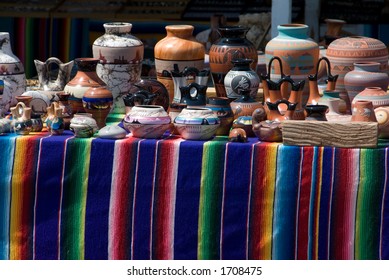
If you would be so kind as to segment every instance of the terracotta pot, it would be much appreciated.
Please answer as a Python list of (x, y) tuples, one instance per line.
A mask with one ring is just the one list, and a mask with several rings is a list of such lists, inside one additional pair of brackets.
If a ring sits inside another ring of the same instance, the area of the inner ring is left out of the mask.
[(336, 37), (340, 36), (343, 25), (347, 22), (346, 21), (338, 19), (326, 19), (324, 20), (327, 26), (327, 31), (326, 29), (325, 35), (333, 37)]
[[(314, 74), (316, 70), (315, 65), (316, 67), (319, 57), (319, 45), (309, 37), (308, 34), (309, 26), (302, 24), (284, 24), (277, 27), (279, 33), (276, 37), (269, 41), (265, 48), (266, 58), (268, 63), (272, 57), (277, 56), (281, 58), (285, 75), (289, 75), (296, 83), (304, 80), (308, 83), (307, 78), (309, 74)], [(276, 80), (281, 78), (281, 72), (278, 64), (274, 64), (272, 70), (272, 74)], [(304, 91), (303, 98), (303, 105), (307, 102), (309, 93), (308, 88)]]
[(378, 87), (368, 87), (356, 95), (353, 101), (353, 104), (358, 101), (361, 100), (367, 100), (372, 102), (374, 108), (376, 108), (380, 106), (389, 106), (389, 93), (386, 91), (382, 90), (382, 88)]
[(92, 58), (78, 58), (74, 60), (78, 69), (76, 74), (72, 80), (64, 87), (64, 92), (70, 95), (69, 102), (71, 105), (74, 113), (81, 113), (85, 112), (82, 101), (82, 98), (87, 90), (91, 87), (101, 87), (106, 85), (98, 76), (96, 72), (96, 67), (99, 61), (98, 59)]
[(356, 100), (352, 105), (352, 114), (351, 121), (356, 121), (373, 122), (377, 122), (377, 120), (375, 114), (373, 105), (371, 101), (363, 100)]
[(354, 69), (354, 62), (376, 62), (380, 63), (380, 71), (387, 72), (388, 59), (389, 57), (387, 48), (385, 44), (379, 40), (372, 38), (361, 36), (350, 36), (348, 37), (343, 37), (335, 40), (327, 47), (326, 56), (331, 61), (331, 69), (333, 74), (339, 75), (336, 87), (341, 93), (346, 92), (344, 80), (346, 74)]
[(327, 121), (326, 114), (328, 110), (329, 109), (327, 105), (322, 105), (316, 104), (318, 105), (306, 105), (305, 108), (306, 114), (306, 118), (304, 118), (308, 121)]
[(257, 66), (258, 56), (256, 48), (250, 41), (246, 39), (246, 34), (248, 30), (246, 27), (238, 26), (226, 26), (218, 28), (221, 38), (212, 45), (209, 52), (209, 60), (211, 75), (217, 96), (226, 97), (226, 90), (224, 84), (225, 75), (233, 68), (232, 60), (242, 58), (252, 59), (250, 66), (251, 70), (255, 70)]
[(240, 93), (241, 93), (241, 97), (231, 102), (230, 105), (232, 109), (234, 119), (236, 119), (241, 116), (252, 116), (253, 113), (255, 109), (259, 108), (263, 108), (263, 106), (261, 102), (254, 100), (251, 96), (251, 91), (249, 90), (241, 90)]
[[(156, 43), (154, 48), (155, 66), (157, 73), (157, 79), (168, 89), (170, 100), (173, 100), (174, 94), (174, 86), (171, 75), (165, 75), (176, 68), (174, 68), (175, 63), (179, 71), (183, 71), (185, 67), (194, 67), (201, 71), (204, 67), (205, 49), (204, 45), (197, 41), (193, 35), (194, 26), (190, 25), (169, 25), (165, 27), (168, 35)], [(164, 75), (162, 72), (166, 70)]]
[(113, 96), (110, 90), (105, 87), (90, 87), (85, 93), (82, 99), (83, 105), (86, 112), (91, 114), (96, 121), (98, 128), (101, 128), (105, 126), (107, 117), (111, 110), (113, 105)]
[(144, 56), (144, 46), (141, 40), (131, 34), (132, 24), (125, 22), (111, 22), (103, 24), (105, 30), (105, 34), (96, 39), (93, 43), (92, 47), (93, 53), (93, 57), (99, 59), (100, 61), (96, 68), (97, 75), (104, 81), (114, 97), (114, 102), (112, 111), (115, 113), (125, 113), (123, 101), (119, 96), (124, 93), (128, 92), (131, 84), (141, 80), (142, 63)]
[(357, 63), (354, 63), (354, 69), (346, 74), (344, 78), (344, 85), (350, 100), (350, 102), (353, 102), (354, 97), (363, 90), (368, 87), (379, 87), (385, 91), (388, 89), (389, 79), (388, 73), (380, 71), (380, 63), (376, 62), (361, 62)]

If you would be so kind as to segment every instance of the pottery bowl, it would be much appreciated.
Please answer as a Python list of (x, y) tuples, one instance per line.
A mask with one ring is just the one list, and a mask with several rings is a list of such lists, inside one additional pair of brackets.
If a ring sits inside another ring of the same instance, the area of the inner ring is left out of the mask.
[(216, 133), (216, 131), (220, 125), (219, 123), (215, 124), (204, 125), (188, 124), (182, 124), (174, 123), (174, 126), (176, 130), (181, 136), (183, 138), (189, 140), (207, 140), (213, 137)]
[(75, 137), (82, 138), (88, 138), (93, 136), (94, 134), (98, 129), (97, 123), (96, 122), (91, 116), (91, 114), (86, 113), (82, 114), (79, 113), (74, 115), (70, 122), (70, 130), (74, 132), (75, 136)]
[(131, 132), (133, 137), (142, 138), (152, 139), (156, 139), (161, 138), (166, 131), (171, 127), (171, 123), (163, 124), (149, 124), (129, 123), (123, 123), (124, 127), (130, 132)]
[(154, 125), (167, 124), (171, 123), (171, 118), (167, 113), (162, 106), (156, 105), (137, 105), (132, 107), (131, 111), (126, 115), (123, 121), (124, 125), (129, 124), (140, 124), (149, 125), (153, 124)]

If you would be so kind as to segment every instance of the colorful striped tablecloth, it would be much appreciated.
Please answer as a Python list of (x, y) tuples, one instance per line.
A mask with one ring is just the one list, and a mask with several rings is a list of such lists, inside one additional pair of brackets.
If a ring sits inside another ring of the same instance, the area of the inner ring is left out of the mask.
[(298, 147), (272, 143), (260, 143), (255, 138), (246, 143), (228, 143), (226, 137), (218, 137), (210, 141), (188, 141), (172, 136), (159, 140), (144, 140), (131, 137), (121, 140), (114, 140), (94, 138), (77, 140), (70, 131), (60, 136), (49, 136), (45, 131), (27, 136), (0, 135), (0, 259), (310, 259), (389, 259), (389, 234), (388, 149), (384, 144), (376, 149), (342, 149), (327, 147)]

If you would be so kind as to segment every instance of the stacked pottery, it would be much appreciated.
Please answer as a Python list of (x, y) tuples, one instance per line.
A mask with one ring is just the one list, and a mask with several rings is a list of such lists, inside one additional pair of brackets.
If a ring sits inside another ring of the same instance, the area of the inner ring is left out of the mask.
[[(309, 26), (302, 24), (284, 24), (277, 27), (279, 32), (278, 36), (269, 41), (265, 48), (266, 60), (269, 62), (272, 57), (277, 56), (282, 60), (283, 70), (285, 74), (290, 76), (296, 83), (307, 79), (308, 75), (315, 73), (315, 67), (317, 64), (319, 57), (319, 45), (309, 37), (308, 34)], [(275, 65), (274, 69), (272, 69), (272, 74), (276, 80), (281, 79), (281, 70), (278, 65)], [(308, 89), (304, 91), (303, 100), (303, 105), (307, 102), (308, 96)]]
[(358, 94), (355, 97), (352, 104), (354, 104), (358, 101), (363, 100), (371, 101), (374, 108), (376, 108), (382, 106), (389, 106), (389, 93), (386, 91), (382, 90), (382, 88), (378, 87), (367, 87), (362, 91)]
[(86, 112), (91, 114), (96, 121), (98, 127), (101, 128), (105, 126), (107, 117), (111, 110), (113, 105), (113, 96), (110, 90), (105, 87), (90, 87), (85, 93), (82, 98), (83, 106)]
[(209, 97), (207, 102), (206, 107), (210, 109), (217, 115), (220, 120), (220, 125), (216, 132), (216, 135), (228, 135), (233, 122), (234, 118), (231, 106), (230, 105), (229, 99), (226, 97)]
[(224, 79), (224, 84), (226, 92), (227, 97), (233, 100), (240, 97), (239, 90), (250, 90), (250, 94), (253, 99), (255, 99), (257, 95), (260, 81), (260, 79), (256, 72), (249, 67), (253, 61), (252, 59), (240, 58), (242, 59), (235, 59), (231, 61), (234, 65), (232, 69), (227, 73)]
[(367, 87), (379, 87), (385, 91), (388, 89), (389, 79), (388, 73), (380, 71), (380, 63), (376, 62), (360, 62), (358, 63), (354, 63), (354, 69), (346, 74), (344, 78), (344, 85), (351, 103), (352, 103), (355, 96), (362, 91)]
[(171, 120), (169, 116), (162, 106), (152, 105), (138, 105), (133, 107), (123, 120), (123, 125), (126, 130), (132, 133), (132, 136), (140, 138), (153, 138), (153, 139), (162, 137), (165, 132), (170, 128), (171, 124)]
[(178, 116), (174, 120), (174, 124), (175, 128), (182, 138), (190, 140), (207, 140), (211, 138), (215, 135), (218, 128), (220, 124), (220, 120), (217, 116), (211, 109), (207, 108), (184, 108)]
[(164, 38), (157, 42), (154, 48), (155, 66), (157, 73), (157, 78), (168, 90), (170, 99), (172, 102), (174, 95), (174, 84), (171, 76), (169, 72), (175, 70), (174, 64), (180, 72), (187, 67), (193, 67), (197, 69), (204, 69), (205, 48), (204, 45), (197, 41), (193, 35), (194, 26), (190, 25), (169, 25), (165, 27), (167, 34)]
[(222, 37), (212, 45), (209, 52), (209, 60), (211, 75), (217, 96), (226, 97), (226, 90), (224, 80), (227, 74), (233, 67), (232, 60), (242, 58), (252, 59), (250, 66), (251, 69), (255, 70), (257, 65), (258, 57), (257, 51), (253, 43), (246, 39), (246, 34), (248, 30), (246, 27), (238, 26), (226, 26), (218, 28), (218, 30)]
[[(330, 60), (332, 73), (340, 76), (339, 77), (335, 88), (340, 91), (341, 98), (347, 101), (348, 97), (346, 91), (344, 80), (346, 74), (354, 69), (354, 62), (378, 62), (380, 65), (379, 70), (382, 72), (387, 72), (388, 59), (389, 57), (388, 50), (385, 44), (379, 40), (372, 38), (361, 36), (352, 36), (348, 37), (345, 37), (334, 40), (328, 47), (326, 51), (326, 57)], [(351, 102), (347, 102), (347, 106), (350, 106)]]
[(96, 71), (99, 77), (104, 81), (114, 97), (114, 102), (112, 110), (113, 113), (125, 113), (124, 103), (120, 96), (124, 93), (128, 92), (132, 83), (138, 82), (141, 78), (142, 63), (144, 56), (144, 46), (141, 40), (131, 34), (132, 24), (123, 22), (110, 22), (103, 25), (105, 29), (105, 34), (95, 40), (92, 47), (93, 53), (93, 57), (100, 60), (97, 66)]
[(84, 113), (85, 111), (84, 106), (83, 108), (82, 98), (87, 90), (91, 87), (96, 87), (107, 86), (98, 76), (96, 72), (96, 67), (99, 61), (98, 59), (92, 58), (75, 58), (75, 63), (78, 68), (77, 72), (73, 79), (67, 83), (64, 89), (65, 93), (70, 95), (69, 98), (69, 102), (72, 107), (74, 113)]
[(10, 36), (8, 32), (0, 32), (0, 80), (4, 80), (4, 87), (7, 89), (4, 92), (1, 102), (2, 106), (4, 106), (4, 111), (8, 110), (10, 106), (17, 104), (15, 97), (22, 94), (26, 88), (26, 79), (23, 65), (18, 57), (15, 56), (12, 51), (10, 39)]

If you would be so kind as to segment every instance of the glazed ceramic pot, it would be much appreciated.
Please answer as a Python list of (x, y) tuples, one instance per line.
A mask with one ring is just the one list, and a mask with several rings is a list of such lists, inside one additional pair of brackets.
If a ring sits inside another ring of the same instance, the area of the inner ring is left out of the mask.
[(232, 60), (233, 65), (234, 65), (232, 69), (227, 73), (224, 79), (224, 84), (226, 92), (227, 97), (233, 100), (242, 96), (239, 93), (240, 90), (250, 90), (250, 96), (254, 99), (256, 98), (258, 91), (260, 80), (259, 76), (257, 75), (256, 71), (252, 70), (250, 66), (252, 62), (252, 59), (240, 58), (242, 59), (236, 59)]
[(135, 105), (131, 110), (125, 117), (123, 121), (123, 125), (126, 130), (132, 133), (132, 136), (140, 138), (158, 138), (162, 137), (165, 132), (170, 129), (171, 123), (171, 118), (167, 113), (162, 106), (152, 105)]
[(383, 72), (387, 72), (388, 59), (389, 57), (387, 48), (385, 44), (379, 40), (372, 38), (361, 36), (352, 36), (348, 37), (344, 37), (334, 40), (328, 47), (326, 51), (326, 57), (331, 61), (331, 69), (333, 74), (339, 75), (336, 87), (341, 93), (346, 92), (344, 80), (346, 74), (354, 69), (354, 63), (363, 62), (378, 62), (380, 66), (379, 70)]
[(200, 70), (204, 68), (205, 49), (204, 45), (197, 41), (193, 35), (194, 26), (190, 25), (167, 25), (165, 28), (167, 33), (165, 37), (156, 43), (154, 50), (155, 66), (157, 73), (157, 79), (165, 86), (169, 93), (170, 100), (173, 100), (174, 92), (174, 84), (170, 74), (164, 76), (163, 72), (169, 73), (175, 69), (174, 64), (177, 70), (182, 71), (187, 67), (193, 67)]
[[(279, 34), (268, 42), (265, 49), (266, 59), (268, 63), (272, 57), (277, 56), (281, 58), (285, 75), (290, 76), (296, 83), (304, 80), (308, 83), (307, 79), (308, 75), (315, 73), (315, 67), (317, 64), (319, 57), (319, 45), (309, 37), (308, 34), (309, 26), (302, 24), (284, 24), (277, 26)], [(275, 64), (271, 71), (275, 80), (281, 79), (281, 71), (278, 64)], [(308, 101), (308, 88), (304, 91), (303, 100), (303, 105)]]
[(318, 104), (314, 105), (307, 105), (305, 106), (306, 116), (305, 120), (310, 121), (327, 121), (326, 114), (328, 110), (329, 109), (327, 105), (323, 105)]
[(78, 114), (74, 114), (73, 118), (71, 120), (70, 126), (70, 130), (74, 132), (76, 138), (89, 138), (93, 136), (98, 130), (98, 127), (96, 121), (91, 117), (93, 116), (89, 113), (76, 113)]
[(230, 131), (234, 118), (234, 117), (230, 103), (228, 98), (226, 97), (209, 97), (207, 103), (205, 107), (210, 109), (217, 115), (220, 120), (220, 125), (216, 132), (216, 135), (229, 135), (229, 131)]
[(77, 67), (77, 72), (73, 79), (67, 83), (64, 89), (64, 93), (70, 94), (69, 101), (72, 107), (74, 113), (81, 113), (85, 112), (82, 101), (82, 98), (87, 90), (91, 87), (101, 87), (106, 85), (98, 76), (96, 72), (96, 67), (100, 59), (90, 58), (78, 58), (74, 60)]
[(377, 122), (377, 120), (375, 114), (373, 105), (371, 101), (365, 100), (355, 100), (355, 101), (352, 105), (352, 114), (351, 121), (356, 121), (373, 122)]
[(385, 91), (388, 89), (389, 79), (388, 73), (380, 71), (380, 63), (376, 62), (361, 62), (357, 63), (354, 63), (354, 69), (346, 74), (344, 78), (344, 85), (351, 103), (353, 101), (354, 97), (363, 90), (368, 87), (379, 87)]
[(355, 96), (352, 104), (353, 104), (357, 101), (362, 100), (367, 100), (372, 102), (374, 108), (376, 108), (380, 106), (389, 106), (389, 93), (386, 91), (382, 90), (382, 88), (378, 87), (366, 87), (366, 88)]
[(180, 135), (185, 139), (192, 140), (207, 140), (211, 138), (215, 135), (218, 128), (220, 124), (220, 120), (217, 116), (211, 109), (207, 108), (184, 108), (178, 116), (174, 120), (174, 124), (175, 128)]
[[(166, 88), (162, 83), (155, 79), (142, 79), (132, 84), (128, 93), (132, 94), (137, 92), (140, 90), (144, 90), (148, 92), (153, 95), (153, 97), (149, 104), (152, 105), (158, 105), (163, 107), (165, 111), (168, 111), (170, 101), (169, 94)], [(127, 94), (122, 97), (124, 98)]]
[(90, 87), (84, 94), (82, 98), (83, 106), (86, 112), (92, 114), (92, 116), (96, 121), (99, 128), (105, 127), (107, 117), (111, 110), (113, 105), (113, 96), (110, 90), (106, 87)]
[(258, 56), (257, 51), (253, 43), (246, 39), (246, 35), (248, 28), (241, 26), (224, 26), (218, 28), (221, 38), (211, 45), (209, 52), (209, 62), (211, 75), (217, 96), (226, 97), (226, 90), (224, 84), (225, 75), (234, 67), (232, 60), (242, 58), (252, 59), (250, 66), (251, 70), (255, 70), (257, 66)]
[(4, 80), (4, 87), (7, 87), (4, 91), (1, 103), (4, 107), (4, 111), (8, 111), (9, 107), (17, 104), (15, 97), (22, 94), (26, 89), (26, 78), (23, 65), (19, 58), (13, 54), (11, 46), (10, 36), (8, 32), (0, 32), (0, 80)]
[(144, 46), (141, 40), (131, 34), (132, 24), (125, 22), (110, 22), (103, 24), (106, 33), (95, 40), (92, 47), (93, 53), (93, 57), (100, 60), (96, 68), (97, 75), (104, 81), (114, 98), (114, 102), (112, 112), (117, 113), (125, 113), (123, 101), (119, 96), (128, 91), (132, 83), (138, 82), (141, 78), (142, 64), (144, 56)]

